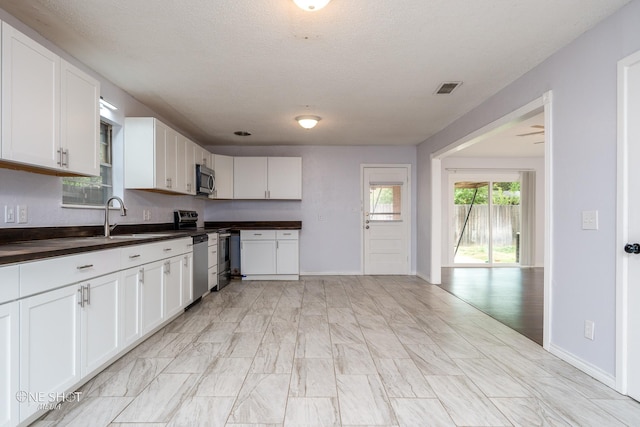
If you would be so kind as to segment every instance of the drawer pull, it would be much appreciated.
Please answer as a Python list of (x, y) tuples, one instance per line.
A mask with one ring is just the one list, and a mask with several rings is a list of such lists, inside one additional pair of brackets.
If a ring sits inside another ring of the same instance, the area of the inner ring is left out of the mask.
[(254, 233), (254, 236), (262, 236), (262, 233)]
[(166, 252), (172, 251), (172, 248), (164, 248), (163, 251)]
[(77, 268), (78, 270), (82, 270), (92, 268), (95, 266), (92, 264), (85, 264), (87, 265), (78, 266)]
[(139, 254), (134, 254), (136, 255), (131, 255), (130, 254), (129, 259), (133, 259), (138, 258), (142, 255)]
[(288, 236), (292, 235), (292, 233), (283, 233), (283, 235)]

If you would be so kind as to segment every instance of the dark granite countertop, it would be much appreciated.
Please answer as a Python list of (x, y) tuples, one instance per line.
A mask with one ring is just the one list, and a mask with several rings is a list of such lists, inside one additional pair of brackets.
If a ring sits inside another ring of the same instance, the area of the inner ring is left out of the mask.
[(205, 229), (189, 230), (173, 230), (173, 223), (157, 224), (127, 224), (119, 225), (112, 233), (113, 238), (106, 238), (101, 235), (104, 229), (100, 226), (56, 227), (14, 228), (0, 229), (0, 266), (9, 264), (94, 251), (191, 236), (205, 232), (210, 233), (223, 229), (239, 230), (244, 229), (301, 229), (301, 221), (277, 221), (269, 222), (205, 222)]
[(132, 236), (122, 235), (116, 235), (112, 238), (106, 238), (102, 236), (84, 237), (71, 237), (35, 240), (0, 244), (0, 265), (3, 265), (36, 260), (59, 256), (69, 255), (99, 250), (103, 250), (132, 245), (192, 236), (197, 232), (173, 231), (167, 231), (160, 233), (138, 233)]
[(277, 230), (298, 230), (302, 229), (302, 221), (207, 221), (205, 224), (205, 229), (219, 229), (242, 230), (262, 230), (266, 229)]

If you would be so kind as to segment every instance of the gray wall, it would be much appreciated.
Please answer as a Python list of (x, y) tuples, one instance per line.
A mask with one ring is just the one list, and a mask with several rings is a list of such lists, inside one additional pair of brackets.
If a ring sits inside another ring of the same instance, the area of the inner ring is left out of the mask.
[[(300, 236), (300, 266), (302, 274), (361, 274), (361, 189), (360, 164), (411, 164), (411, 198), (413, 223), (411, 227), (412, 245), (411, 271), (416, 271), (416, 244), (414, 239), (416, 226), (416, 147), (368, 146), (364, 147), (326, 146), (221, 147), (209, 147), (213, 153), (243, 156), (302, 156), (303, 184), (303, 201), (221, 201), (207, 202), (205, 217), (206, 221), (247, 220), (302, 220), (303, 226)], [(320, 222), (319, 213), (325, 219)]]
[[(640, 49), (640, 1), (635, 0), (555, 54), (531, 71), (433, 137), (421, 144), (418, 149), (419, 174), (418, 213), (418, 272), (426, 276), (431, 273), (430, 256), (430, 154), (450, 144), (539, 97), (546, 91), (553, 90), (552, 166), (553, 180), (552, 186), (553, 258), (551, 325), (551, 344), (610, 376), (615, 377), (615, 319), (616, 155), (616, 103), (617, 61)], [(599, 228), (597, 232), (581, 230), (581, 210), (599, 210)], [(596, 323), (596, 340), (591, 342), (583, 337), (583, 323), (586, 318)]]

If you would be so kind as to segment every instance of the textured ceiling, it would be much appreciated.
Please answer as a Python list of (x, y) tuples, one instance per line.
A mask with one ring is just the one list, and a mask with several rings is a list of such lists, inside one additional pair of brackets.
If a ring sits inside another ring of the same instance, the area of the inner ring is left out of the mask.
[[(1, 7), (193, 136), (201, 144), (279, 145), (284, 144), (344, 145), (417, 144), (434, 134), (536, 65), (630, 0), (385, 0), (333, 0), (326, 8), (312, 13), (299, 10), (291, 0), (63, 0), (0, 0)], [(301, 114), (314, 114), (323, 117), (317, 128), (307, 131), (300, 128), (293, 118)], [(433, 93), (442, 81), (464, 81), (449, 97)], [(245, 138), (232, 135), (239, 129), (254, 134)]]

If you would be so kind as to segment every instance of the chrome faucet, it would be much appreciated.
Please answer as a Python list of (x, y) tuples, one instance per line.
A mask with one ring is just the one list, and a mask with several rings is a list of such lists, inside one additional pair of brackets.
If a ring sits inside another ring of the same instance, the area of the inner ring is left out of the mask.
[[(122, 199), (116, 196), (112, 196), (106, 201), (105, 206), (105, 210), (104, 233), (104, 237), (109, 238), (111, 233), (112, 229), (109, 224), (109, 206), (112, 200), (117, 200), (120, 204), (120, 212), (121, 216), (126, 216), (126, 208)], [(115, 228), (116, 224), (112, 227)]]

